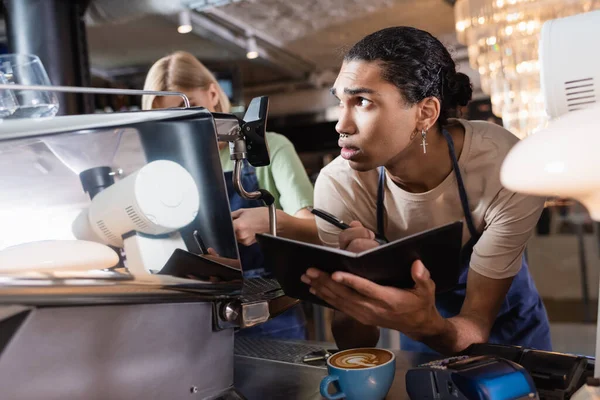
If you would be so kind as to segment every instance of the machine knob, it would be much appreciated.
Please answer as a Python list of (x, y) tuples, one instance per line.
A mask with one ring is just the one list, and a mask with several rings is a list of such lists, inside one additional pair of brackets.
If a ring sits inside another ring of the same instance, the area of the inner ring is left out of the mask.
[(234, 302), (231, 302), (224, 304), (221, 309), (221, 318), (226, 321), (232, 323), (237, 321), (239, 317), (240, 313), (240, 306), (238, 303)]
[(241, 328), (247, 328), (267, 321), (270, 317), (268, 301), (257, 301), (249, 303), (242, 303), (236, 300), (220, 304), (218, 310), (218, 323), (221, 328), (234, 326)]

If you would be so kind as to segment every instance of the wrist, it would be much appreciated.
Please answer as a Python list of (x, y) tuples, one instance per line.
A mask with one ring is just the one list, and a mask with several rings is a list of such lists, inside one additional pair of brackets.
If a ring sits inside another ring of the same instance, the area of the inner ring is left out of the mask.
[(412, 335), (414, 339), (424, 343), (428, 343), (432, 341), (437, 341), (446, 336), (451, 329), (451, 322), (440, 315), (438, 311), (434, 308), (426, 322), (421, 325), (421, 329), (413, 335)]
[[(276, 228), (278, 237), (279, 236), (284, 236), (287, 232), (288, 225), (289, 215), (279, 209), (276, 209), (277, 226)], [(270, 233), (270, 230), (266, 232)]]

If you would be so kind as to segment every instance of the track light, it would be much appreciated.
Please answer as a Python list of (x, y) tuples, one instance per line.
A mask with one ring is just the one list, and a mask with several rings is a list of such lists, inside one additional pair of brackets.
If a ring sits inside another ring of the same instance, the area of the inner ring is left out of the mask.
[(177, 29), (179, 33), (184, 34), (188, 33), (192, 31), (192, 27), (190, 11), (188, 10), (184, 10), (186, 11), (181, 11), (179, 14), (179, 25)]
[(259, 56), (257, 44), (255, 39), (254, 36), (250, 36), (247, 40), (247, 53), (246, 55), (248, 59), (255, 59)]

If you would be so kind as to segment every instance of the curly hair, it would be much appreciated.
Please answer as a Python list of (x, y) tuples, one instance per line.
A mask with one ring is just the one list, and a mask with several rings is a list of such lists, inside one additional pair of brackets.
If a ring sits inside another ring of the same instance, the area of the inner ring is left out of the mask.
[(469, 77), (462, 73), (456, 72), (456, 65), (449, 52), (441, 42), (429, 33), (412, 27), (390, 27), (373, 33), (365, 37), (353, 46), (344, 57), (345, 61), (359, 60), (378, 63), (381, 67), (383, 79), (393, 84), (398, 88), (404, 99), (410, 106), (428, 97), (437, 97), (442, 105), (438, 122), (442, 125), (446, 124), (451, 111), (455, 110), (460, 106), (466, 106), (472, 97), (472, 87)]

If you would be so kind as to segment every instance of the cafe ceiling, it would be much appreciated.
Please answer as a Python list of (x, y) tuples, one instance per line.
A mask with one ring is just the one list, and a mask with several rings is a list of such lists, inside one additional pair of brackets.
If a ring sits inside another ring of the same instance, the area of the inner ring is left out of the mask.
[[(208, 65), (216, 69), (230, 68), (240, 71), (244, 88), (251, 90), (283, 90), (290, 84), (329, 85), (338, 69), (344, 49), (369, 33), (385, 27), (401, 25), (414, 26), (428, 31), (439, 37), (452, 48), (455, 44), (454, 17), (450, 0), (236, 0), (230, 1), (210, 0), (96, 0), (91, 2), (87, 15), (88, 25), (87, 31), (92, 69), (95, 75), (117, 80), (124, 77), (141, 84), (148, 68), (157, 59), (178, 49), (191, 52)], [(190, 34), (177, 33), (178, 12), (190, 10), (193, 29)], [(255, 38), (261, 55), (258, 59), (249, 60), (245, 57), (249, 35)], [(216, 2), (226, 4), (215, 7), (204, 8), (205, 3)]]

